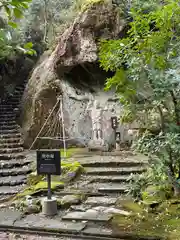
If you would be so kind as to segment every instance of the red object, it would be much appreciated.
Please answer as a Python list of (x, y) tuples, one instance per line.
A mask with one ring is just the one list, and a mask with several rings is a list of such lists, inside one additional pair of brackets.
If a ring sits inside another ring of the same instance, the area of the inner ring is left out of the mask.
[(177, 122), (177, 125), (180, 126), (180, 122)]

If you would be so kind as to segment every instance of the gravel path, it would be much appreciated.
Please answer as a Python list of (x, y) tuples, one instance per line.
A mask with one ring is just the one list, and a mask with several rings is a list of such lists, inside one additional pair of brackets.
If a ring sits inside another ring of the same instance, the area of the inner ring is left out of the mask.
[(6, 233), (0, 232), (0, 240), (78, 240), (76, 239), (65, 238), (61, 237), (63, 238), (58, 237), (58, 238), (53, 237), (49, 237), (34, 235), (25, 235), (10, 233)]

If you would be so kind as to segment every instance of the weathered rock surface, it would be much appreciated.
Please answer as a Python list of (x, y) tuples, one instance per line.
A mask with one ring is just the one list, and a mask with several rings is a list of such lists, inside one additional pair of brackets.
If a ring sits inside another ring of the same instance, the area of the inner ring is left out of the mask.
[[(66, 135), (69, 139), (67, 141), (72, 144), (86, 145), (91, 137), (91, 121), (87, 107), (88, 100), (97, 99), (100, 103), (102, 108), (106, 107), (108, 110), (104, 113), (103, 120), (103, 130), (104, 139), (110, 143), (113, 141), (114, 137), (110, 122), (111, 116), (120, 115), (121, 109), (118, 100), (113, 92), (104, 93), (103, 89), (106, 78), (112, 74), (103, 72), (99, 67), (98, 62), (98, 41), (103, 38), (108, 39), (120, 38), (123, 34), (126, 24), (120, 13), (115, 6), (109, 3), (105, 3), (101, 2), (95, 3), (88, 8), (85, 12), (81, 13), (70, 27), (60, 36), (58, 45), (52, 54), (48, 52), (44, 55), (34, 70), (27, 85), (22, 106), (22, 125), (24, 136), (26, 146), (30, 146), (49, 114), (56, 102), (59, 95), (63, 94), (63, 102), (64, 120)], [(58, 108), (56, 108), (53, 117), (49, 119), (49, 123), (45, 126), (45, 131), (41, 134), (47, 137), (49, 128), (53, 126), (54, 132), (59, 131), (54, 128), (60, 125), (53, 124)], [(43, 143), (47, 145), (44, 139), (41, 143), (41, 148)]]

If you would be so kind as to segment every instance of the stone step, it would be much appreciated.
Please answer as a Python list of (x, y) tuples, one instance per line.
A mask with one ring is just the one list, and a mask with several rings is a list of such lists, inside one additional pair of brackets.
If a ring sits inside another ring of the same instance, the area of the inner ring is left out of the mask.
[(99, 175), (95, 176), (92, 176), (91, 178), (91, 182), (101, 182), (99, 183), (106, 182), (116, 182), (114, 183), (123, 182), (127, 182), (128, 180), (129, 175), (116, 176), (112, 175), (104, 176)]
[(9, 138), (1, 138), (1, 134), (0, 136), (0, 144), (20, 144), (18, 143), (22, 144), (22, 140), (21, 136), (14, 138), (13, 137)]
[(73, 153), (73, 157), (79, 158), (80, 156), (80, 158), (85, 157), (95, 157), (93, 156), (98, 157), (96, 156), (100, 157), (104, 156), (106, 157), (110, 156), (108, 157), (114, 157), (125, 158), (129, 157), (133, 158), (137, 156), (136, 154), (132, 153), (132, 151), (113, 151), (109, 152), (105, 151), (90, 151), (86, 148), (83, 148), (83, 149), (74, 154)]
[(6, 169), (22, 167), (30, 164), (31, 162), (31, 161), (26, 159), (25, 157), (24, 159), (20, 160), (14, 160), (8, 161), (10, 160), (3, 160), (5, 161), (1, 160), (0, 163), (0, 169)]
[(27, 176), (25, 175), (20, 175), (16, 176), (12, 176), (2, 177), (0, 179), (0, 186), (13, 186), (25, 184), (27, 181)]
[(4, 121), (0, 121), (0, 126), (10, 126), (13, 125), (11, 126), (17, 125), (16, 121), (8, 120), (10, 121), (6, 121), (2, 120)]
[(14, 95), (16, 96), (12, 96), (11, 101), (16, 102), (16, 103), (20, 100), (22, 96), (20, 95), (21, 96), (18, 95)]
[(14, 92), (15, 93), (21, 93), (21, 95), (24, 91), (24, 88), (16, 88)]
[(16, 110), (16, 108), (2, 108), (1, 106), (0, 110), (0, 114), (1, 113), (7, 114), (5, 113), (9, 114), (14, 113)]
[(17, 106), (16, 103), (12, 102), (13, 103), (1, 104), (0, 107), (2, 108), (13, 109)]
[(8, 121), (13, 120), (14, 122), (16, 118), (16, 114), (13, 115), (15, 116), (1, 116), (0, 114), (0, 122), (4, 121)]
[(23, 146), (23, 144), (22, 143), (18, 141), (19, 142), (9, 143), (1, 143), (0, 141), (0, 149), (5, 148), (11, 149), (12, 148), (19, 148)]
[(97, 192), (104, 193), (121, 193), (121, 194), (125, 193), (129, 186), (130, 185), (125, 184), (127, 185), (123, 184), (113, 183), (106, 184), (108, 183), (103, 184), (101, 183), (102, 184), (97, 184), (97, 188), (95, 188), (99, 191)]
[(19, 167), (20, 168), (5, 169), (0, 169), (0, 177), (12, 176), (25, 175), (30, 173), (31, 171), (30, 167), (28, 164), (27, 166)]
[(11, 125), (10, 126), (7, 122), (7, 125), (1, 125), (0, 123), (0, 131), (3, 130), (18, 130), (20, 128), (17, 124)]
[(16, 108), (12, 109), (14, 108), (6, 108), (2, 107), (4, 108), (0, 107), (0, 113), (3, 114), (9, 114), (7, 115), (14, 113), (15, 109)]
[(14, 105), (12, 105), (16, 108), (19, 108), (20, 102), (20, 100), (11, 100), (13, 101), (9, 103), (11, 104), (14, 103)]
[(3, 139), (8, 139), (17, 138), (21, 138), (21, 133), (11, 133), (7, 134), (0, 134), (0, 140)]
[(85, 188), (84, 188), (80, 186), (79, 188), (85, 189), (89, 190), (88, 189), (93, 192), (98, 192), (104, 194), (124, 194), (126, 190), (127, 190), (129, 186), (128, 184), (120, 183), (114, 183), (110, 182), (112, 183), (90, 183), (85, 186)]
[(62, 217), (62, 220), (79, 221), (87, 221), (92, 222), (90, 221), (97, 222), (105, 222), (105, 223), (110, 221), (112, 217), (112, 214), (102, 213), (96, 212), (98, 211), (92, 210), (91, 209), (84, 212), (77, 211), (75, 212), (70, 212), (66, 214), (66, 215)]
[(11, 130), (5, 129), (0, 129), (0, 135), (3, 134), (1, 135), (8, 134), (15, 134), (19, 133), (19, 129), (9, 129)]
[(22, 190), (20, 189), (23, 189), (23, 185), (19, 185), (17, 186), (1, 186), (0, 189), (0, 196), (11, 195), (13, 195), (18, 193)]
[(141, 173), (147, 170), (145, 169), (147, 168), (139, 167), (133, 167), (115, 168), (117, 167), (111, 168), (102, 167), (96, 168), (92, 168), (88, 167), (90, 168), (85, 168), (85, 170), (86, 174), (91, 175), (105, 175), (103, 176), (112, 175), (120, 175), (120, 174), (124, 175), (128, 175), (132, 173)]
[(8, 113), (0, 112), (0, 117), (3, 118), (3, 117), (8, 118), (15, 117), (16, 114), (14, 112), (10, 113)]
[(19, 148), (0, 148), (0, 154), (4, 154), (5, 153), (9, 154), (14, 153), (12, 154), (16, 153), (20, 153), (24, 151), (25, 150), (21, 147), (17, 147)]
[(15, 98), (22, 97), (23, 93), (22, 91), (17, 91), (13, 94), (13, 98)]
[(83, 167), (134, 167), (139, 166), (139, 167), (143, 165), (144, 164), (146, 163), (130, 160), (129, 161), (125, 159), (124, 160), (120, 160), (117, 158), (113, 160), (109, 159), (106, 159), (105, 161), (105, 159), (93, 161), (91, 159), (87, 159), (90, 161), (81, 161), (81, 160), (79, 161), (80, 163)]
[(115, 205), (118, 199), (114, 197), (110, 197), (106, 196), (105, 197), (99, 196), (97, 197), (88, 197), (86, 201), (85, 200), (85, 204), (92, 206), (99, 206), (97, 205), (104, 206), (110, 206)]
[(6, 153), (2, 154), (1, 152), (0, 156), (0, 160), (8, 160), (17, 159), (15, 160), (20, 159), (24, 159), (25, 158), (24, 154), (20, 153), (10, 153), (12, 154)]
[(18, 93), (19, 93), (23, 94), (25, 87), (23, 87), (15, 89), (15, 92)]

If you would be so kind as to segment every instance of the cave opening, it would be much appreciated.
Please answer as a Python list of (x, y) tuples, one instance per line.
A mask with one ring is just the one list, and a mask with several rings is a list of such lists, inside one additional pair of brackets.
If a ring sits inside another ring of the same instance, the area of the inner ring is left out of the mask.
[(104, 86), (107, 78), (113, 77), (114, 73), (110, 71), (108, 72), (105, 71), (101, 68), (100, 67), (98, 62), (94, 63), (85, 62), (87, 63), (79, 64), (71, 68), (71, 70), (65, 73), (64, 74), (66, 80), (75, 87), (82, 90), (90, 91), (91, 93), (96, 92), (97, 89), (105, 87)]

